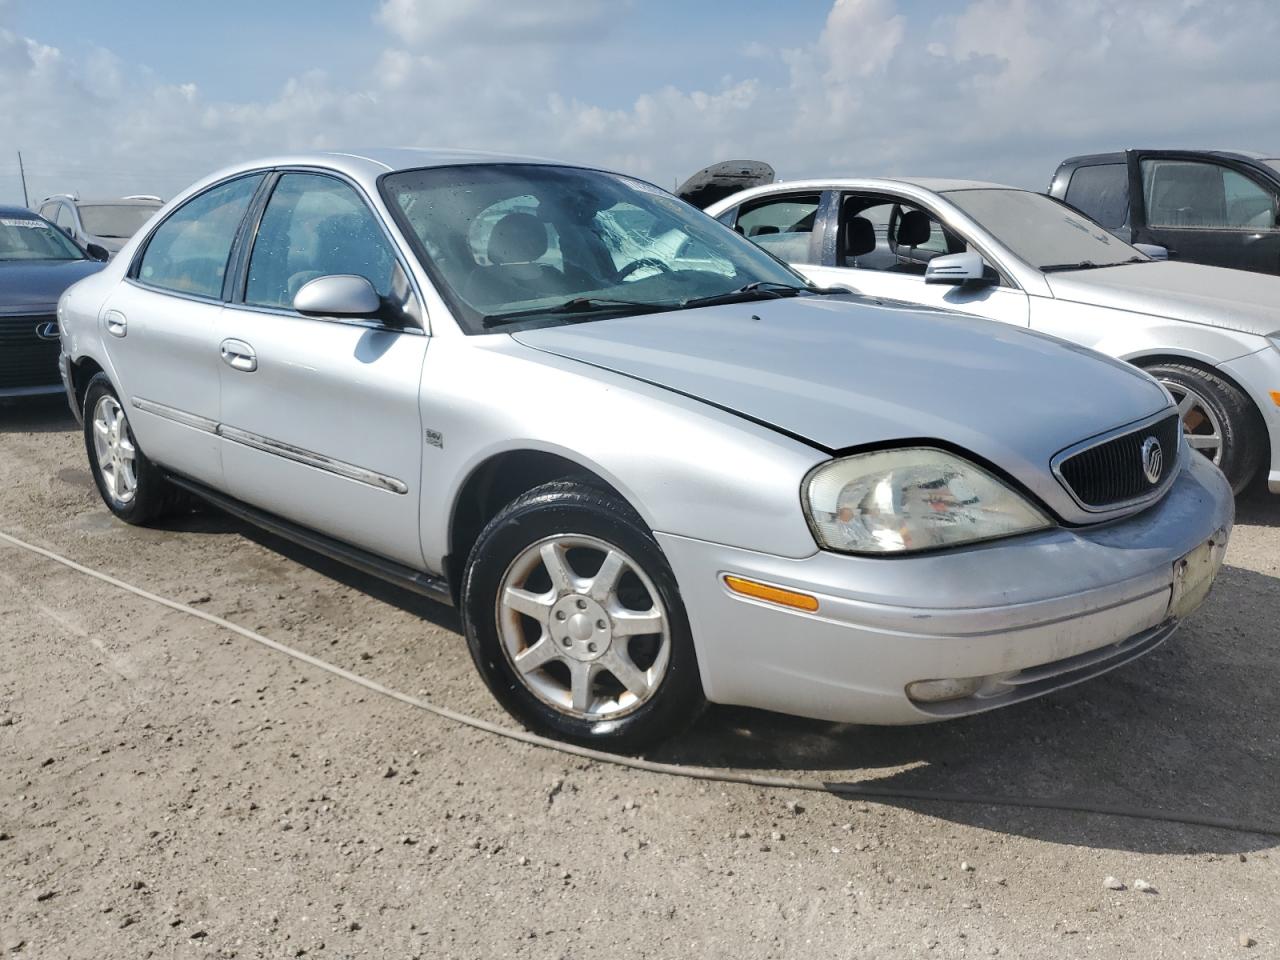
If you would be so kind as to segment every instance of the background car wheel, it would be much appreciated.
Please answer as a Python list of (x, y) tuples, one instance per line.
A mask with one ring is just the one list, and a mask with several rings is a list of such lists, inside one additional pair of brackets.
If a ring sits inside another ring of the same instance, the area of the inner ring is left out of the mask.
[(180, 498), (178, 491), (168, 484), (157, 468), (146, 457), (136, 443), (124, 407), (106, 375), (99, 373), (92, 378), (86, 390), (83, 415), (85, 443), (92, 473), (101, 496), (111, 512), (124, 521), (137, 525), (149, 523), (173, 509)]
[(1145, 368), (1170, 391), (1182, 414), (1184, 432), (1192, 449), (1207, 457), (1221, 469), (1237, 495), (1245, 488), (1256, 473), (1262, 460), (1266, 439), (1258, 414), (1249, 398), (1231, 383), (1213, 373), (1191, 365), (1168, 363)]
[(632, 508), (609, 493), (576, 481), (555, 481), (529, 491), (504, 508), (482, 531), (469, 557), (463, 583), (462, 604), (467, 640), (476, 665), (493, 694), (523, 725), (540, 734), (608, 750), (633, 753), (683, 730), (699, 713), (705, 701), (688, 623), (675, 579), (655, 540)]

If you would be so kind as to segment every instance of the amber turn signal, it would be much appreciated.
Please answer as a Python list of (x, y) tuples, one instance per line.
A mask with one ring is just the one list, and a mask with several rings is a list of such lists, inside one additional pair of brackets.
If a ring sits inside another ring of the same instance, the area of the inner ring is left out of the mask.
[(724, 575), (724, 582), (730, 591), (741, 595), (786, 607), (812, 612), (817, 611), (819, 606), (817, 598), (809, 595), (730, 575)]

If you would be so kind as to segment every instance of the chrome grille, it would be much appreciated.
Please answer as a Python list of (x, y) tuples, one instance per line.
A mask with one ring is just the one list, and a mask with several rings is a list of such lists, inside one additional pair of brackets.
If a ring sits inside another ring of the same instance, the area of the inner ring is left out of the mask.
[(38, 315), (0, 316), (0, 389), (55, 386), (60, 384), (58, 361), (60, 347), (58, 340), (43, 340), (36, 335), (37, 327), (44, 323), (57, 322), (54, 314)]
[[(1083, 506), (1090, 509), (1106, 509), (1145, 499), (1159, 490), (1177, 469), (1182, 427), (1179, 415), (1175, 411), (1162, 419), (1070, 454), (1054, 464), (1060, 480)], [(1163, 456), (1159, 474), (1153, 482), (1146, 474), (1143, 459), (1143, 445), (1150, 436), (1158, 440)]]

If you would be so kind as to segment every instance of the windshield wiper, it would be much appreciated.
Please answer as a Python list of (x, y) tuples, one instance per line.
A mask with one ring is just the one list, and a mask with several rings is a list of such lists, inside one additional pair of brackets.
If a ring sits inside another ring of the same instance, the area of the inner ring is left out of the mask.
[(764, 299), (775, 299), (794, 296), (807, 292), (817, 292), (814, 288), (797, 286), (771, 281), (754, 281), (734, 290), (719, 294), (686, 299), (678, 305), (683, 309)]
[(593, 297), (578, 297), (557, 305), (483, 316), (480, 321), (487, 329), (530, 317), (601, 312), (626, 309), (638, 314), (673, 309), (673, 304)]
[(1082, 270), (1100, 269), (1133, 263), (1150, 262), (1152, 258), (1138, 257), (1132, 257), (1126, 260), (1100, 264), (1089, 260), (1072, 263), (1044, 265), (1039, 268), (1043, 273), (1060, 272)]

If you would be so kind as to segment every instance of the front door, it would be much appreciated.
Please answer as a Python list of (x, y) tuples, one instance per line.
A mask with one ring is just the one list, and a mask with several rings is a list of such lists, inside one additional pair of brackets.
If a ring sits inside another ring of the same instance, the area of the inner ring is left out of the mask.
[(418, 405), (419, 387), (428, 339), (420, 326), (386, 320), (304, 316), (293, 309), (293, 298), (307, 281), (329, 275), (363, 275), (388, 304), (412, 298), (406, 275), (379, 220), (353, 186), (332, 176), (288, 171), (279, 177), (261, 218), (248, 260), (242, 289), (219, 319), (222, 453), (228, 492), (246, 503), (413, 568), (423, 568), (419, 534), (420, 474), (423, 442)]
[(215, 433), (219, 415), (220, 378), (217, 335), (229, 258), (236, 233), (263, 178), (257, 173), (221, 183), (185, 202), (154, 230), (124, 283), (116, 285), (98, 315), (101, 334), (135, 438), (149, 459), (214, 487), (222, 483), (222, 466)]
[(821, 266), (797, 265), (801, 272), (818, 285), (844, 287), (867, 295), (963, 312), (1020, 326), (1029, 325), (1029, 303), (1025, 293), (1004, 276), (995, 284), (975, 287), (924, 282), (927, 265), (932, 257), (969, 250), (967, 241), (942, 225), (930, 212), (903, 200), (880, 195), (850, 193), (840, 197), (835, 244), (825, 244)]
[(1166, 247), (1171, 259), (1269, 273), (1280, 273), (1280, 205), (1275, 187), (1246, 166), (1188, 154), (1137, 152), (1130, 176), (1140, 182), (1133, 195), (1141, 198), (1134, 239)]

